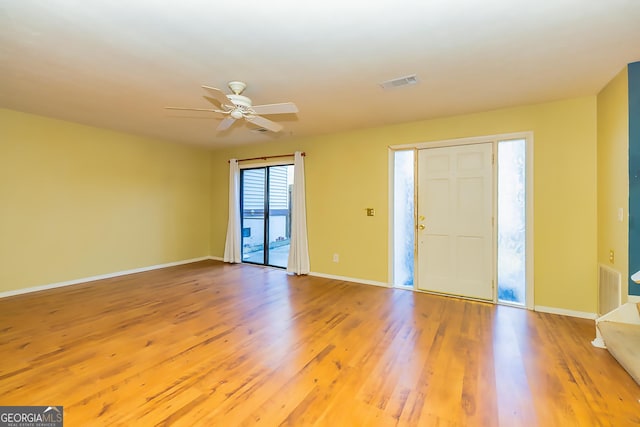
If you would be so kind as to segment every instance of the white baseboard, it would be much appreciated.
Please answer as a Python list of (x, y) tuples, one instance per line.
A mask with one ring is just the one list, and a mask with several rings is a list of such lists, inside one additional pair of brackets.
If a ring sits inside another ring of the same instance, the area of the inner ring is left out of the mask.
[(330, 279), (342, 281), (346, 281), (351, 282), (376, 286), (390, 288), (388, 287), (392, 287), (387, 283), (363, 279), (354, 278), (327, 274), (315, 272), (310, 272), (309, 275), (312, 276)]
[(553, 307), (547, 307), (543, 306), (535, 305), (533, 310), (539, 312), (562, 315), (568, 316), (595, 320), (598, 317), (596, 313), (583, 312)]
[(628, 302), (635, 303), (640, 303), (640, 296), (629, 295), (628, 298)]
[(93, 281), (111, 278), (131, 274), (149, 271), (164, 268), (191, 263), (211, 259), (218, 260), (217, 257), (207, 256), (156, 265), (121, 271), (106, 274), (87, 277), (67, 281), (48, 284), (32, 287), (0, 292), (0, 298), (2, 298), (40, 291), (68, 286)]
[[(106, 274), (87, 277), (67, 281), (48, 284), (32, 287), (0, 292), (0, 298), (2, 298), (68, 286), (93, 281), (111, 278), (126, 275), (186, 264), (206, 260), (224, 261), (222, 257), (214, 256), (204, 256), (185, 260), (121, 271)], [(574, 317), (589, 319), (597, 319), (597, 313), (582, 312), (553, 307), (548, 307), (536, 305), (533, 310), (540, 312), (563, 315)], [(310, 276), (370, 285), (388, 288), (392, 287), (389, 283), (355, 278), (321, 273), (317, 272), (309, 272)], [(630, 296), (628, 298), (628, 302), (636, 303), (640, 303), (640, 296)]]

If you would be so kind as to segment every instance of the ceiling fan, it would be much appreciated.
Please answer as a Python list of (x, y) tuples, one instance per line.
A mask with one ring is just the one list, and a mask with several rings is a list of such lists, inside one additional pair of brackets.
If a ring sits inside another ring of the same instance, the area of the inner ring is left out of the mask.
[(217, 107), (213, 109), (180, 107), (164, 107), (171, 110), (204, 111), (212, 112), (226, 116), (217, 127), (217, 131), (223, 131), (229, 128), (237, 119), (243, 119), (260, 127), (275, 132), (279, 132), (284, 126), (263, 117), (259, 114), (265, 115), (289, 113), (298, 113), (298, 108), (294, 103), (290, 102), (272, 104), (256, 105), (252, 105), (251, 99), (245, 96), (241, 95), (247, 86), (246, 83), (238, 81), (231, 81), (227, 85), (233, 93), (227, 95), (219, 89), (207, 86), (202, 86), (212, 96), (203, 96), (206, 99)]

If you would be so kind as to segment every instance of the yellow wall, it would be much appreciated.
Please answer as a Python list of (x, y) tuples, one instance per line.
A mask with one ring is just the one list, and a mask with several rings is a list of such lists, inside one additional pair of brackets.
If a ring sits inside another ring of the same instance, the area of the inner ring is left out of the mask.
[(70, 280), (209, 255), (210, 199), (210, 166), (207, 152), (202, 149), (163, 142), (7, 110), (0, 110), (0, 292)]
[[(534, 211), (535, 305), (592, 313), (596, 313), (597, 201), (596, 148), (597, 138), (596, 115), (596, 97), (592, 96), (556, 102), (398, 125), (282, 142), (278, 141), (217, 151), (212, 154), (212, 185), (213, 201), (211, 239), (212, 255), (221, 257), (223, 253), (227, 221), (228, 159), (287, 153), (297, 150), (306, 151), (307, 218), (308, 222), (311, 268), (315, 272), (388, 283), (388, 146), (392, 145), (525, 131), (534, 131)], [(364, 216), (366, 207), (376, 208), (376, 217)], [(332, 253), (340, 253), (340, 263), (332, 263)]]
[[(288, 153), (297, 150), (306, 151), (307, 201), (311, 268), (314, 272), (388, 283), (388, 145), (392, 145), (533, 130), (534, 134), (534, 179), (535, 305), (592, 313), (596, 311), (597, 209), (596, 189), (597, 113), (595, 96), (556, 102), (287, 141), (273, 141), (208, 153), (200, 148), (177, 145), (0, 109), (0, 292), (209, 255), (222, 257), (226, 232), (228, 201), (228, 158)], [(377, 209), (374, 218), (365, 216), (367, 206)], [(332, 263), (332, 253), (340, 253), (340, 263)]]
[[(628, 217), (629, 195), (628, 165), (629, 145), (628, 86), (628, 75), (626, 66), (597, 96), (597, 106), (598, 128), (597, 136), (598, 158), (598, 262), (609, 266), (622, 273), (623, 278), (629, 277), (628, 264)], [(622, 221), (618, 220), (618, 208), (624, 208), (624, 217)], [(614, 263), (609, 262), (609, 250), (614, 250), (615, 258)], [(628, 290), (628, 286), (622, 286), (625, 301)]]

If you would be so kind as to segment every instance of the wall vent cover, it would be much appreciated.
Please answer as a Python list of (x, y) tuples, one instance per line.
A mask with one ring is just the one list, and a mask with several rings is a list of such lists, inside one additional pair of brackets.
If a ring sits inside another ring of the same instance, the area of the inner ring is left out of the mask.
[(391, 89), (404, 86), (410, 85), (414, 85), (418, 83), (418, 77), (414, 74), (382, 82), (380, 85), (383, 89)]
[(603, 315), (615, 309), (621, 305), (621, 273), (600, 263), (598, 271), (599, 272), (598, 285), (599, 296), (598, 303), (598, 314)]

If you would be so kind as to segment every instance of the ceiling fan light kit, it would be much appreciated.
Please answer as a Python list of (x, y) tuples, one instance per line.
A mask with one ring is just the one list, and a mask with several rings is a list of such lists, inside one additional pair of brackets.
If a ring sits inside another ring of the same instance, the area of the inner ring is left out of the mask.
[(296, 113), (298, 112), (297, 106), (291, 102), (259, 105), (253, 106), (251, 99), (241, 94), (247, 87), (246, 83), (239, 81), (230, 81), (227, 86), (233, 93), (227, 95), (219, 89), (207, 86), (202, 86), (211, 96), (203, 97), (219, 108), (210, 109), (183, 107), (165, 107), (166, 109), (175, 110), (198, 111), (206, 111), (226, 115), (217, 127), (217, 131), (223, 131), (229, 128), (236, 120), (243, 119), (264, 129), (274, 132), (279, 132), (284, 126), (265, 118), (260, 115)]
[(243, 117), (243, 112), (239, 109), (234, 109), (230, 114), (231, 117), (237, 120)]

